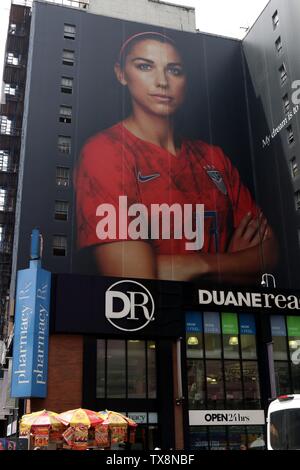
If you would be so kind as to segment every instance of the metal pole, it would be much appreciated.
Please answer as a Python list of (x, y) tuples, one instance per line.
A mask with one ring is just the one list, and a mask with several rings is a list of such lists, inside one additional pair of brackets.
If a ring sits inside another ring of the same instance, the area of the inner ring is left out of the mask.
[[(269, 342), (266, 344), (267, 348), (268, 365), (269, 373), (270, 387), (271, 397), (269, 398), (273, 399), (277, 397), (276, 389), (275, 370), (274, 363), (273, 342)], [(276, 289), (276, 281), (274, 275), (269, 273), (263, 273), (262, 278), (261, 285), (267, 288), (269, 287), (269, 278), (272, 282), (272, 287)]]
[(181, 339), (180, 337), (177, 341), (176, 347), (177, 351), (177, 378), (178, 390), (177, 390), (179, 399), (180, 397), (181, 399), (183, 395), (182, 390), (182, 376), (181, 357)]

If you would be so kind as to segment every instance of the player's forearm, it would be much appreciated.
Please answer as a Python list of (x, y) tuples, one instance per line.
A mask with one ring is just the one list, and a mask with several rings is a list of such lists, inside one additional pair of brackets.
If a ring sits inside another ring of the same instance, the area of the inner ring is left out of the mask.
[(240, 251), (233, 253), (227, 253), (215, 255), (206, 255), (210, 258), (207, 261), (209, 265), (208, 272), (206, 278), (220, 282), (246, 284), (256, 282), (262, 272), (272, 272), (278, 261), (278, 248), (276, 239), (272, 238), (264, 241), (262, 244)]
[(200, 253), (190, 253), (192, 254), (176, 255), (157, 255), (157, 276), (159, 279), (166, 280), (187, 281), (200, 276), (205, 276), (209, 274), (210, 267), (209, 263), (211, 255), (203, 255)]
[(241, 284), (255, 282), (260, 274), (264, 272), (272, 271), (277, 262), (278, 255), (277, 242), (273, 238), (263, 242), (262, 244), (245, 250), (233, 253), (215, 254), (208, 254), (196, 253), (184, 255), (159, 255), (157, 258), (157, 266), (158, 278), (163, 279), (171, 279), (181, 281), (186, 281), (197, 278), (201, 278), (218, 282), (237, 283)]

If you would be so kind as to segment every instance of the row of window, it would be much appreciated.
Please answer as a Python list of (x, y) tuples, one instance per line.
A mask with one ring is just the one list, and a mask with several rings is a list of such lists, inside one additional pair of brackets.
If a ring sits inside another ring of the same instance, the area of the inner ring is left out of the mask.
[(188, 387), (189, 409), (198, 409), (214, 408), (225, 409), (260, 408), (260, 392), (256, 345), (256, 332), (254, 315), (249, 314), (221, 313), (213, 312), (187, 312), (186, 317), (186, 334), (188, 377)]
[(278, 10), (276, 10), (272, 16), (273, 29), (276, 30), (279, 25), (279, 17)]
[(8, 254), (11, 253), (12, 249), (12, 244), (13, 236), (12, 232), (8, 233), (9, 234), (5, 233), (5, 226), (4, 224), (0, 224), (0, 252), (1, 254), (6, 253)]
[(97, 344), (96, 392), (96, 398), (112, 398), (155, 399), (157, 396), (156, 371), (156, 345), (154, 341), (129, 340), (110, 340), (98, 339)]
[(14, 210), (14, 198), (11, 190), (5, 189), (7, 188), (0, 187), (0, 212), (4, 212), (2, 211), (9, 212), (13, 212)]
[(264, 426), (216, 426), (190, 426), (190, 450), (241, 450), (241, 446), (244, 446), (244, 450), (255, 448), (255, 445), (264, 434)]
[(300, 393), (300, 318), (295, 316), (271, 316), (271, 324), (275, 370), (276, 388), (277, 394), (294, 393)]
[[(64, 235), (54, 235), (52, 241), (52, 254), (55, 256), (67, 256), (67, 237)], [(55, 202), (54, 219), (62, 221), (67, 221), (69, 216), (69, 209), (70, 205), (68, 201), (60, 200), (56, 200)], [(60, 166), (56, 168), (56, 185), (61, 188), (67, 188), (70, 184), (70, 168)], [(58, 152), (68, 155), (71, 154), (71, 137), (64, 135), (58, 135)], [(61, 105), (59, 111), (59, 122), (66, 124), (70, 124), (72, 121), (72, 106)], [(67, 94), (73, 94), (73, 89), (74, 79), (69, 76), (61, 76), (61, 92)], [(62, 56), (62, 61), (63, 65), (74, 66), (75, 62), (75, 50), (63, 49)], [(64, 24), (64, 39), (71, 40), (75, 40), (76, 30), (76, 26), (71, 24)]]

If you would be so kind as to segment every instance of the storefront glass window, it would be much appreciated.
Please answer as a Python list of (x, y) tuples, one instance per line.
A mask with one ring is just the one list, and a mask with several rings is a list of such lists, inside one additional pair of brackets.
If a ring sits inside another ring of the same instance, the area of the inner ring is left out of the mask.
[(286, 361), (277, 361), (274, 363), (275, 369), (276, 391), (278, 395), (292, 393), (292, 389), (289, 374), (289, 363)]
[(241, 345), (242, 355), (243, 359), (255, 359), (257, 358), (256, 345), (256, 339), (254, 335), (250, 335), (248, 334), (246, 335), (241, 335), (240, 337), (241, 341)]
[(226, 427), (224, 426), (213, 426), (209, 427), (209, 436), (210, 450), (227, 450), (227, 444)]
[(96, 382), (96, 394), (97, 398), (104, 398), (105, 396), (105, 340), (97, 340), (97, 361)]
[(204, 322), (205, 349), (205, 354), (206, 358), (221, 358), (221, 333), (220, 320), (219, 313), (211, 312), (205, 312), (203, 316)]
[(225, 359), (239, 359), (239, 335), (237, 314), (233, 313), (222, 313), (222, 322), (223, 344), (223, 351)]
[(224, 385), (222, 369), (222, 365), (221, 361), (211, 360), (206, 362), (206, 373), (207, 395), (207, 409), (223, 409), (224, 405)]
[(157, 395), (156, 348), (156, 343), (153, 341), (135, 340), (97, 340), (97, 357), (96, 380), (96, 398), (104, 398), (155, 399)]
[(148, 398), (154, 399), (156, 396), (157, 385), (156, 380), (156, 346), (155, 342), (151, 341), (147, 341), (147, 363), (148, 385)]
[(188, 389), (189, 409), (201, 409), (205, 408), (205, 382), (204, 365), (204, 361), (194, 360), (188, 360), (187, 364), (188, 376)]
[(288, 360), (287, 347), (287, 343), (286, 338), (287, 334), (286, 330), (285, 317), (283, 316), (277, 316), (273, 315), (271, 318), (271, 326), (273, 345), (273, 350), (274, 360)]
[(289, 353), (291, 364), (292, 377), (293, 385), (293, 393), (300, 393), (300, 318), (297, 316), (288, 316), (287, 319), (288, 343), (289, 349)]
[(232, 450), (241, 450), (242, 445), (247, 447), (247, 441), (246, 428), (243, 426), (229, 426), (228, 429), (228, 435), (229, 449)]
[(128, 398), (146, 398), (146, 357), (145, 342), (137, 340), (129, 340), (127, 344), (128, 366)]
[(300, 364), (292, 364), (291, 366), (293, 385), (293, 392), (299, 394), (300, 392)]
[(202, 314), (198, 312), (186, 312), (186, 336), (187, 358), (203, 358), (203, 335)]
[(126, 347), (125, 349), (126, 343), (124, 340), (108, 340), (107, 343), (107, 396), (111, 398), (126, 398)]
[(240, 409), (243, 405), (242, 399), (243, 399), (242, 387), (241, 376), (240, 363), (237, 361), (225, 361), (224, 365), (225, 375), (226, 402), (226, 409)]
[(248, 426), (247, 428), (248, 440), (248, 446), (249, 450), (265, 450), (266, 447), (264, 433), (264, 427), (262, 426)]
[(203, 426), (194, 426), (190, 428), (190, 446), (191, 450), (209, 450), (208, 433), (207, 428)]
[(257, 363), (253, 361), (243, 361), (242, 367), (243, 369), (244, 394), (245, 404), (246, 408), (253, 409), (260, 407), (260, 388), (258, 367)]

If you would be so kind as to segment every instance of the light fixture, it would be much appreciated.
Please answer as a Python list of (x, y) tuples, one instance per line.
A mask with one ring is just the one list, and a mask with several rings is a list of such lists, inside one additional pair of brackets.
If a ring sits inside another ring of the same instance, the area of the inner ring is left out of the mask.
[(217, 379), (213, 377), (208, 376), (207, 379), (207, 383), (210, 384), (217, 384)]
[(289, 343), (288, 341), (290, 349), (297, 349), (298, 347), (298, 341), (296, 340), (289, 340)]
[(197, 337), (195, 336), (189, 336), (187, 342), (188, 345), (191, 346), (195, 346), (199, 344), (199, 341)]
[(231, 336), (229, 339), (229, 345), (234, 346), (238, 345), (238, 337), (236, 336)]
[(156, 347), (155, 343), (151, 343), (149, 346), (149, 349), (155, 349)]

